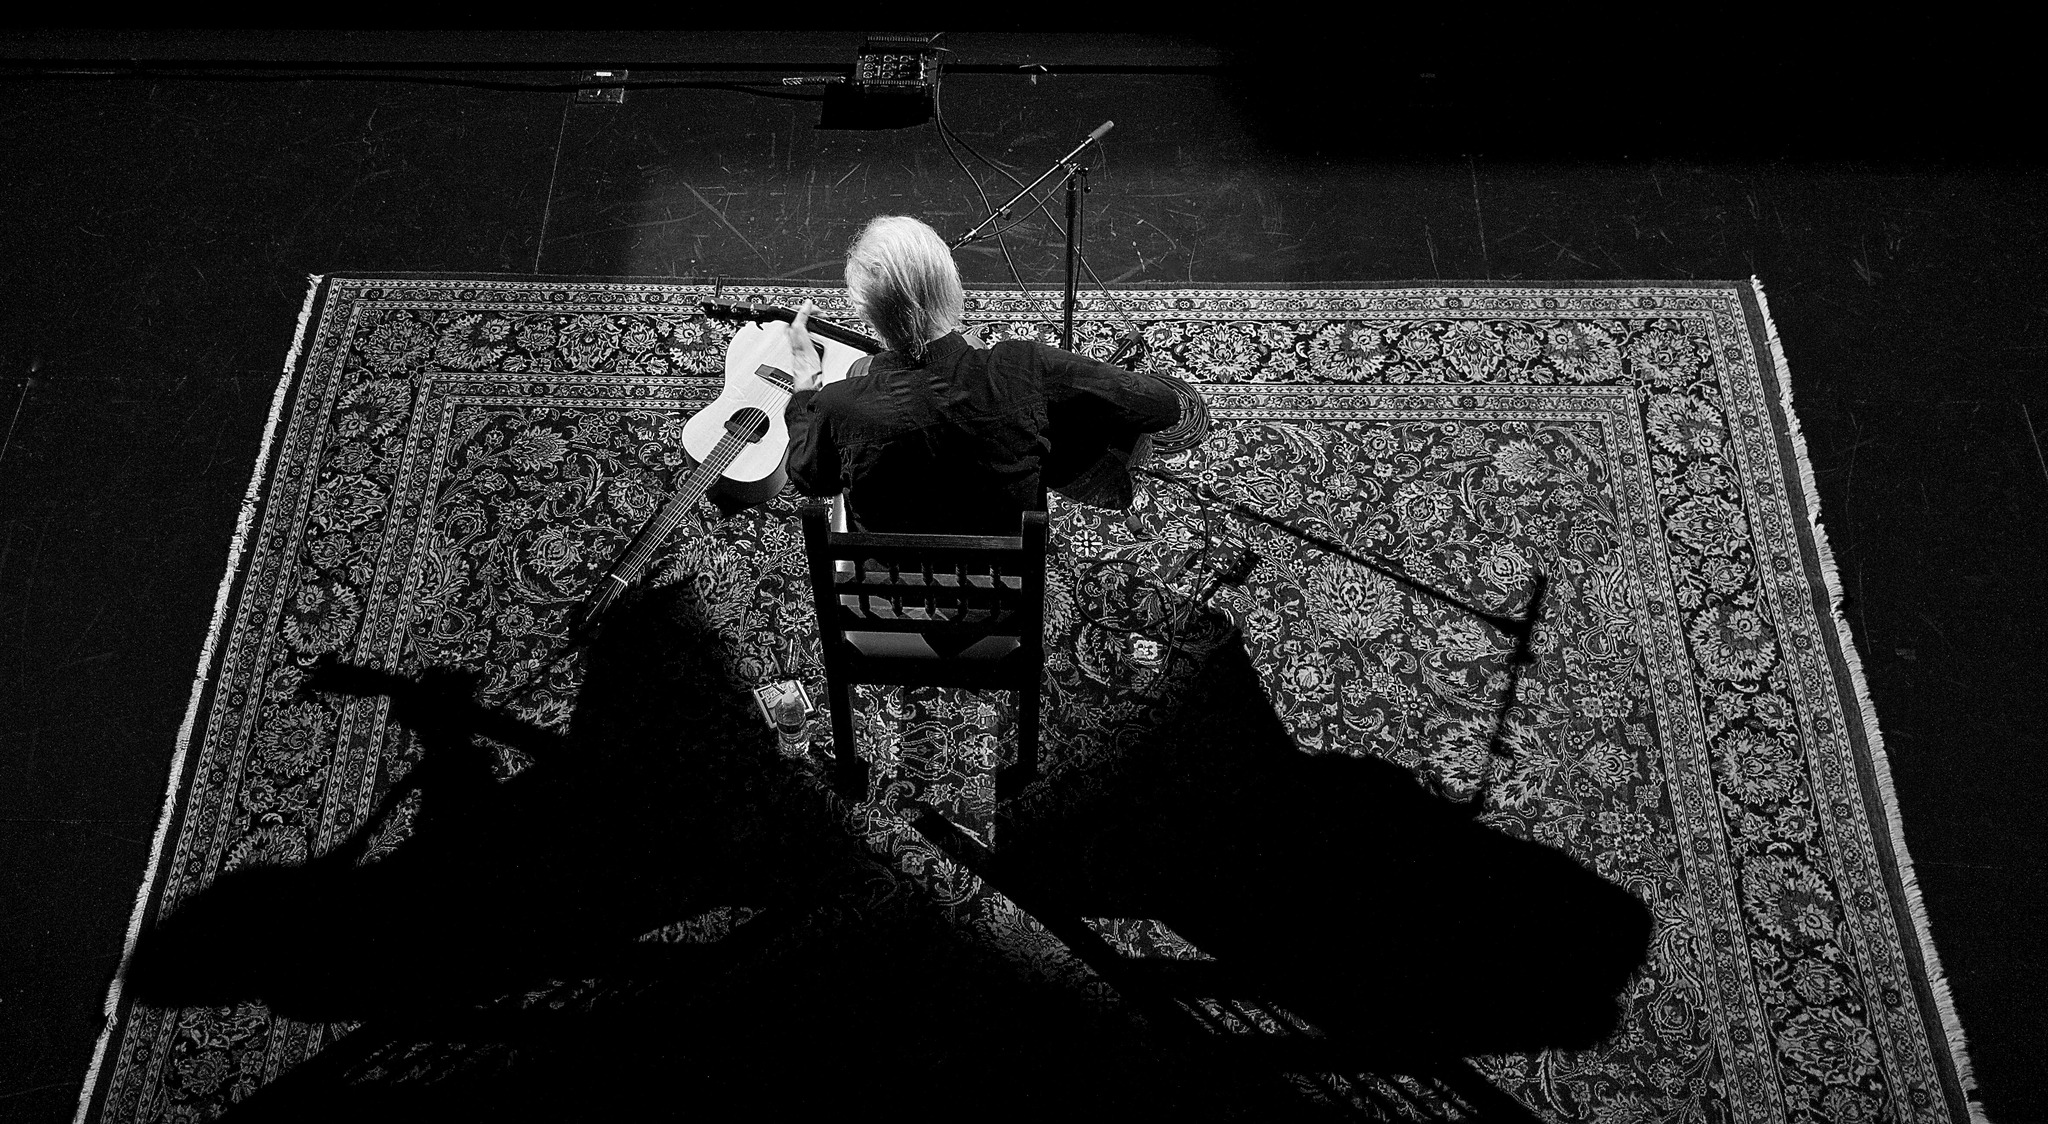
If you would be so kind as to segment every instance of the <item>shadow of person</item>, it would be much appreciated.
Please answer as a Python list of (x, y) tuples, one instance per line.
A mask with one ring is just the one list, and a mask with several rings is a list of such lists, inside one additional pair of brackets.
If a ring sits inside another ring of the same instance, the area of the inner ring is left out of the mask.
[(1362, 1063), (1387, 1072), (1418, 1072), (1436, 1063), (1488, 1053), (1592, 1046), (1613, 1031), (1619, 1016), (1618, 995), (1647, 955), (1652, 921), (1645, 905), (1557, 850), (1502, 834), (1473, 819), (1472, 810), (1425, 792), (1406, 771), (1384, 760), (1301, 753), (1269, 701), (1241, 642), (1233, 637), (1209, 660), (1168, 721), (1124, 763), (1114, 784), (1034, 817), (998, 823), (1000, 868), (1045, 889), (1063, 909), (1083, 916), (1157, 919), (1275, 1002), (1342, 1042)]
[[(862, 842), (822, 777), (805, 762), (781, 757), (687, 584), (623, 602), (593, 649), (568, 736), (556, 736), (477, 708), (462, 677), (442, 672), (415, 683), (329, 670), (322, 685), (393, 697), (393, 716), (421, 739), (418, 824), (392, 853), (367, 861), (362, 837), (300, 867), (240, 870), (221, 877), (144, 936), (127, 970), (128, 992), (144, 1004), (185, 1007), (255, 1000), (292, 1019), (363, 1023), (270, 1085), (240, 1093), (229, 1120), (666, 1118), (744, 1102), (749, 1115), (777, 1120), (841, 1111), (849, 1097), (875, 1098), (901, 1117), (951, 1116), (970, 1102), (979, 1118), (1165, 1110), (1185, 1119), (1274, 1118), (1287, 1108), (1159, 1049), (1139, 1024), (999, 949)], [(534, 763), (508, 781), (493, 780), (476, 734), (519, 747)], [(635, 939), (679, 922), (723, 915), (729, 932), (673, 943)]]

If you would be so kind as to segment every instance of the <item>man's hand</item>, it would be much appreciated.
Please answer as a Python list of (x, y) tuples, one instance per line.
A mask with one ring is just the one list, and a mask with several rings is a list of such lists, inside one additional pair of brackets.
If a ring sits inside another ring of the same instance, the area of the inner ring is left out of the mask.
[(793, 319), (789, 331), (792, 355), (793, 392), (814, 391), (820, 386), (823, 367), (807, 326), (808, 319), (815, 310), (814, 302), (806, 300)]

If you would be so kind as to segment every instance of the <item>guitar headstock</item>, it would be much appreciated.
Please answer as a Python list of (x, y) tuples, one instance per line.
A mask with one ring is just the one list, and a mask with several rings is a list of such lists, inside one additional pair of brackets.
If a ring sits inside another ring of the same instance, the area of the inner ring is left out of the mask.
[(747, 323), (789, 322), (794, 319), (795, 311), (784, 306), (753, 302), (742, 302), (707, 300), (698, 302), (705, 315), (714, 319)]

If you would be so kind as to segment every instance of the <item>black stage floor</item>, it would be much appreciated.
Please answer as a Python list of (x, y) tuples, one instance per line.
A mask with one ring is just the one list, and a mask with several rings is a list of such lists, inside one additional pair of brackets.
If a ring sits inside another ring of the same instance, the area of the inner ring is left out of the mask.
[[(1239, 40), (957, 32), (942, 105), (956, 130), (1028, 178), (1105, 119), (1115, 119), (1088, 203), (1087, 256), (1105, 282), (1156, 283), (1762, 278), (1781, 331), (1822, 501), (1932, 924), (1994, 1121), (2045, 1119), (2048, 853), (2040, 576), (2048, 537), (2048, 386), (2047, 182), (2033, 125), (1993, 135), (2015, 106), (1995, 64), (1927, 70), (1907, 29), (1882, 57), (1781, 44), (1724, 51), (1671, 36), (1615, 56), (1570, 35), (1464, 42), (1450, 24), (1358, 54), (1312, 45), (1307, 58)], [(978, 219), (980, 202), (932, 129), (817, 131), (818, 106), (704, 89), (634, 90), (617, 106), (549, 93), (393, 82), (31, 77), (0, 71), (0, 631), (0, 1119), (68, 1119), (100, 1022), (238, 508), (309, 273), (381, 270), (830, 279), (856, 226), (876, 212), (918, 212), (949, 234)], [(595, 64), (605, 59), (846, 66), (857, 33), (396, 36), (8, 36), (8, 57), (162, 55)], [(1034, 284), (1058, 283), (1059, 246), (1042, 222), (1012, 240), (1019, 270)], [(970, 285), (1008, 282), (1002, 257), (979, 248), (960, 254)]]

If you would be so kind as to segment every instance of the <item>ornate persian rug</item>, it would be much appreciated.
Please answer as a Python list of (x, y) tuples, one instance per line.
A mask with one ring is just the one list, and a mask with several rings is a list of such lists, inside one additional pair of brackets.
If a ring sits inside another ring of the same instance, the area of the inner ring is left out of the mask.
[[(1397, 560), (1408, 572), (1487, 606), (1509, 607), (1538, 571), (1549, 581), (1534, 663), (1519, 680), (1503, 735), (1494, 727), (1505, 681), (1497, 637), (1369, 570), (1262, 526), (1232, 525), (1262, 559), (1248, 581), (1215, 594), (1303, 752), (1379, 756), (1448, 798), (1473, 802), (1491, 829), (1557, 849), (1642, 900), (1655, 917), (1650, 957), (1625, 991), (1620, 1029), (1595, 1049), (1473, 1058), (1479, 1072), (1542, 1119), (1557, 1121), (1961, 1121), (1973, 1118), (1969, 1065), (1918, 899), (1874, 717), (1845, 624), (1785, 370), (1758, 286), (1714, 283), (1132, 291), (1083, 303), (1080, 345), (1101, 355), (1133, 324), (1149, 339), (1151, 368), (1198, 384), (1216, 426), (1207, 443), (1160, 465), (1310, 532)], [(480, 700), (550, 728), (566, 724), (579, 688), (575, 663), (548, 662), (570, 610), (651, 513), (677, 468), (681, 423), (718, 393), (727, 328), (698, 315), (699, 286), (551, 279), (338, 276), (316, 279), (267, 431), (178, 750), (172, 789), (129, 939), (236, 867), (305, 862), (360, 830), (411, 751), (378, 701), (303, 694), (306, 670), (328, 653), (404, 673), (452, 665), (480, 675)], [(967, 697), (861, 694), (858, 719), (877, 789), (855, 826), (991, 939), (1051, 974), (1088, 975), (1002, 897), (929, 855), (886, 809), (912, 792), (979, 831), (991, 826), (992, 770), (1009, 734), (1003, 708)], [(1196, 530), (1217, 517), (1180, 490), (1147, 481), (1130, 513), (1056, 504), (1049, 580), (1045, 755), (1053, 779), (1085, 772), (1144, 707), (1103, 690), (1119, 657), (1090, 613), (1088, 559), (1165, 572), (1200, 547)], [(304, 1061), (344, 1029), (278, 1019), (260, 1006), (165, 1010), (137, 1004), (114, 985), (80, 1121), (204, 1120)], [(788, 495), (669, 545), (654, 582), (697, 581), (752, 683), (794, 674), (824, 698), (794, 498)], [(974, 292), (968, 316), (1002, 334), (1055, 339), (1051, 302)], [(762, 286), (740, 294), (850, 318), (839, 290)], [(1119, 947), (1172, 945), (1172, 934), (1141, 925), (1104, 932)]]

